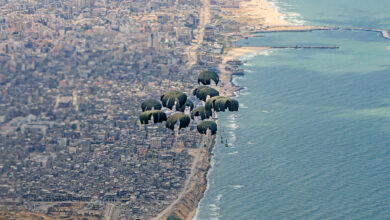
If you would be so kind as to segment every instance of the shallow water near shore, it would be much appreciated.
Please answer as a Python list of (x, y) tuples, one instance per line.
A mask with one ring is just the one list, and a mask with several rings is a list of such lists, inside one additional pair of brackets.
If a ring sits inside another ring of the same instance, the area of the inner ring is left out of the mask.
[(371, 1), (363, 0), (329, 0), (325, 1), (321, 0), (268, 0), (277, 10), (285, 15), (284, 17), (293, 24), (318, 25), (322, 25), (342, 27), (354, 27), (367, 28), (390, 29), (390, 1), (386, 0), (375, 0)]
[[(218, 113), (218, 123), (219, 129), (214, 150), (213, 167), (208, 177), (209, 187), (200, 204), (196, 219), (388, 219), (390, 215), (390, 117), (390, 41), (382, 38), (376, 33), (361, 31), (315, 31), (300, 33), (269, 33), (263, 38), (252, 38), (240, 41), (240, 45), (259, 46), (339, 46), (337, 50), (304, 49), (275, 49), (252, 56), (243, 57), (248, 61), (244, 67), (247, 71), (245, 77), (235, 77), (234, 82), (246, 88), (240, 92), (237, 98), (244, 107), (237, 113)], [(371, 7), (365, 16), (369, 16), (372, 11), (382, 11)], [(384, 28), (388, 24), (380, 23), (384, 26), (369, 26), (369, 28)], [(295, 0), (300, 8), (307, 3)], [(299, 11), (306, 19), (312, 15), (305, 16), (305, 10)], [(320, 7), (313, 2), (307, 7)], [(310, 25), (318, 21), (307, 21)], [(347, 23), (339, 23), (335, 22), (341, 26)], [(227, 139), (228, 147), (224, 147)]]

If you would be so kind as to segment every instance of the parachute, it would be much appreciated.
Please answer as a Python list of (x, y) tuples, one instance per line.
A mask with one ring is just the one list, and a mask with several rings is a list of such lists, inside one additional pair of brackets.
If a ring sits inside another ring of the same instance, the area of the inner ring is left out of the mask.
[(239, 107), (239, 103), (238, 101), (234, 99), (230, 99), (230, 105), (228, 107), (230, 112), (231, 111), (238, 111)]
[(174, 127), (177, 121), (179, 121), (180, 124), (179, 129), (187, 127), (190, 123), (190, 117), (184, 114), (185, 113), (177, 112), (179, 113), (175, 113), (169, 116), (166, 122), (166, 128), (168, 128), (172, 130), (174, 130)]
[[(211, 118), (213, 114), (213, 111), (219, 112), (223, 112), (227, 109), (230, 111), (238, 111), (239, 107), (239, 103), (237, 100), (226, 97), (219, 96), (219, 91), (213, 88), (209, 87), (212, 79), (217, 86), (219, 82), (219, 75), (214, 71), (208, 70), (200, 73), (198, 77), (198, 84), (203, 84), (193, 90), (193, 95), (199, 99), (205, 102), (205, 106), (200, 106), (194, 109), (194, 104), (191, 100), (187, 98), (187, 94), (176, 90), (171, 90), (166, 92), (161, 96), (160, 101), (153, 99), (147, 99), (141, 104), (142, 112), (139, 117), (141, 124), (148, 124), (151, 120), (155, 123), (161, 123), (166, 120), (165, 127), (175, 131), (175, 126), (178, 125), (180, 129), (188, 127), (192, 118), (192, 120), (199, 117), (203, 120), (197, 127), (198, 132), (205, 135), (209, 129), (212, 135), (215, 135), (217, 131), (217, 125), (214, 121), (206, 120)], [(165, 107), (171, 110), (176, 110), (177, 112), (167, 117), (166, 113), (160, 110)], [(183, 114), (188, 106), (192, 114), (190, 116)], [(148, 136), (146, 125), (146, 137)]]
[(210, 111), (206, 111), (204, 106), (201, 106), (196, 108), (192, 111), (191, 112), (191, 117), (194, 121), (195, 117), (200, 116), (202, 120), (207, 119), (205, 118), (210, 118), (212, 114), (212, 112)]
[(178, 105), (180, 109), (184, 104), (185, 104), (187, 99), (187, 95), (184, 93), (179, 91), (173, 90), (167, 92), (162, 96), (161, 97), (162, 105), (172, 110), (174, 104), (176, 103), (176, 108)]
[(208, 96), (212, 97), (219, 96), (219, 92), (217, 90), (207, 86), (200, 86), (193, 91), (193, 95), (194, 95), (199, 99), (203, 101), (206, 101), (207, 97)]
[(141, 122), (141, 124), (148, 124), (152, 117), (153, 115), (153, 122), (156, 123), (162, 123), (162, 122), (167, 120), (167, 117), (165, 113), (160, 110), (151, 110), (143, 112), (142, 112), (139, 118)]
[(205, 110), (208, 111), (212, 111), (210, 110), (214, 109), (214, 111), (218, 112), (222, 111), (223, 112), (227, 109), (230, 111), (238, 111), (239, 106), (239, 102), (237, 100), (225, 97), (217, 96), (211, 98), (206, 102), (205, 106)]
[(203, 71), (203, 72), (199, 74), (198, 79), (198, 84), (202, 83), (204, 85), (210, 85), (211, 80), (213, 80), (218, 86), (219, 78), (219, 77), (217, 73), (213, 71)]
[(190, 108), (190, 111), (192, 111), (194, 107), (194, 105), (192, 101), (188, 99), (187, 99), (186, 103), (184, 105), (180, 107), (177, 105), (176, 106), (176, 111), (184, 112), (187, 106), (191, 107)]
[(148, 99), (144, 101), (141, 105), (142, 111), (145, 112), (143, 111), (154, 110), (161, 110), (162, 106), (160, 102), (154, 99)]
[(217, 130), (217, 124), (213, 121), (204, 121), (200, 123), (197, 127), (198, 132), (202, 134), (206, 134), (207, 132), (207, 130), (211, 130), (211, 134), (213, 135), (216, 134)]

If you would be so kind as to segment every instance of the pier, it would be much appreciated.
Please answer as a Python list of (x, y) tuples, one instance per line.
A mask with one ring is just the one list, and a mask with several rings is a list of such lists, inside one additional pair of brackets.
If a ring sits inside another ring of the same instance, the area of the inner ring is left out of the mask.
[(341, 47), (337, 46), (274, 46), (269, 48), (282, 49), (338, 49)]

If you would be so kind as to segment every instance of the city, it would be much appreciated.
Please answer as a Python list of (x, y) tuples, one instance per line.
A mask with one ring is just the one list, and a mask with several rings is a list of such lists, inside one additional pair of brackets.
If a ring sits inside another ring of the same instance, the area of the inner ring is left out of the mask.
[[(214, 16), (201, 17), (200, 12), (206, 1), (194, 0), (163, 1), (157, 0), (133, 0), (129, 1), (109, 0), (39, 0), (33, 1), (0, 0), (0, 89), (1, 93), (0, 116), (0, 205), (56, 217), (71, 217), (148, 219), (156, 215), (169, 205), (182, 190), (196, 153), (202, 147), (200, 135), (192, 131), (197, 128), (194, 122), (177, 137), (159, 125), (145, 126), (138, 121), (141, 101), (150, 97), (158, 99), (163, 92), (173, 88), (182, 90), (190, 94), (195, 87), (197, 74), (204, 69), (216, 69), (222, 62), (221, 55), (225, 46), (238, 36), (221, 35), (239, 30), (239, 26), (232, 25), (233, 21), (224, 20)], [(211, 1), (215, 12), (222, 7)]]

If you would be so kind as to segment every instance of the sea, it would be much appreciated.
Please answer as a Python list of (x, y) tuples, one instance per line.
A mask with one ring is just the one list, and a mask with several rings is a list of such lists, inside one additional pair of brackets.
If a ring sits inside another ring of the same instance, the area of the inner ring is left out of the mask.
[[(390, 219), (390, 41), (376, 32), (356, 30), (341, 30), (283, 33), (268, 33), (261, 36), (241, 40), (237, 44), (246, 46), (336, 46), (340, 49), (271, 49), (242, 57), (244, 61), (245, 76), (234, 78), (233, 83), (245, 88), (236, 94), (241, 106), (239, 112), (218, 113), (218, 131), (211, 168), (208, 175), (208, 186), (194, 219), (200, 220), (229, 219), (261, 220), (286, 219), (325, 219), (352, 220), (356, 219), (381, 220)], [(336, 27), (354, 27), (390, 30), (390, 0), (281, 0), (269, 2), (292, 23), (304, 25), (322, 25)]]

